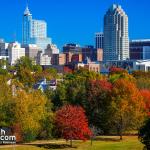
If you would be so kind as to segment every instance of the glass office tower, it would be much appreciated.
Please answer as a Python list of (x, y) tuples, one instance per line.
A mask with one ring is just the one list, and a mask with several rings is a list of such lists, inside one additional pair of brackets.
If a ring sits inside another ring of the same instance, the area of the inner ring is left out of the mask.
[(47, 47), (47, 45), (52, 43), (50, 38), (47, 37), (47, 24), (46, 22), (42, 20), (38, 20), (32, 19), (32, 15), (29, 10), (28, 6), (27, 6), (24, 13), (23, 18), (23, 45), (31, 44), (35, 44), (41, 48), (44, 49), (48, 48)]
[(129, 45), (128, 28), (128, 17), (124, 11), (121, 7), (122, 6), (113, 4), (108, 10), (105, 15), (104, 18), (104, 52), (103, 50), (104, 56), (104, 61), (115, 60), (124, 60), (129, 59)]

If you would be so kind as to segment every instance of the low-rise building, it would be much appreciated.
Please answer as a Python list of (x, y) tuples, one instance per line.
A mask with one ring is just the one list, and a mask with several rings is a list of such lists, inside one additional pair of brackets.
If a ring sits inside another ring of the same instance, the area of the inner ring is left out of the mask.
[(84, 68), (90, 71), (94, 71), (95, 72), (100, 73), (100, 64), (98, 63), (93, 62), (89, 62), (86, 64), (82, 63), (78, 63), (76, 66), (77, 69), (82, 68)]

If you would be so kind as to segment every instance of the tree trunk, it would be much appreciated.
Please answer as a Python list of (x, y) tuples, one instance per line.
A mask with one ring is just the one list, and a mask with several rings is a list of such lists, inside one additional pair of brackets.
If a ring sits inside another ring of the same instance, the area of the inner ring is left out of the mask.
[(91, 147), (93, 144), (93, 138), (91, 138)]
[(120, 135), (120, 140), (123, 140), (123, 137), (121, 132)]
[(120, 126), (120, 140), (123, 140), (122, 132), (123, 128), (123, 120), (121, 115)]
[(71, 138), (70, 143), (71, 149), (72, 147), (72, 140)]

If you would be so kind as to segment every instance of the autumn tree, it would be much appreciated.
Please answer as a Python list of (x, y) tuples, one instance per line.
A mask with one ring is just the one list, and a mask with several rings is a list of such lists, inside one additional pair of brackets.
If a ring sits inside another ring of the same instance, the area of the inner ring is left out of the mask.
[(149, 89), (150, 91), (150, 72), (138, 71), (134, 71), (132, 74), (132, 76), (136, 78), (137, 87), (140, 89)]
[(90, 123), (91, 124), (102, 130), (105, 134), (107, 133), (108, 135), (110, 128), (111, 130), (110, 124), (111, 124), (110, 120), (111, 114), (111, 96), (112, 84), (106, 80), (91, 80), (89, 83), (87, 91), (87, 100), (89, 103), (89, 107), (87, 111), (88, 116)]
[(78, 106), (75, 106), (67, 105), (65, 106), (64, 106), (56, 112), (56, 116), (55, 121), (56, 121), (56, 125), (58, 129), (62, 135), (63, 138), (67, 140), (70, 140), (72, 147), (72, 140), (78, 140), (76, 139), (84, 140), (88, 139), (91, 135), (91, 132), (88, 126), (88, 121), (85, 115), (85, 112), (82, 107)]
[(15, 123), (20, 125), (21, 129), (22, 130), (24, 135), (24, 139), (28, 141), (35, 139), (39, 133), (42, 128), (42, 123), (47, 115), (47, 110), (46, 106), (47, 100), (42, 94), (40, 91), (33, 91), (27, 92), (23, 90), (18, 90), (20, 91), (17, 91), (16, 95), (14, 98), (15, 105), (14, 110)]
[(125, 69), (113, 66), (113, 67), (110, 68), (109, 71), (110, 74), (118, 74), (127, 73), (127, 71)]
[(129, 130), (138, 129), (141, 125), (143, 122), (145, 115), (145, 104), (141, 95), (139, 91), (134, 83), (124, 79), (119, 79), (114, 83), (112, 93), (112, 101), (113, 117), (114, 123), (117, 129), (119, 136), (120, 134), (120, 139), (122, 139), (122, 135), (124, 131)]
[(146, 89), (144, 89), (140, 91), (144, 99), (146, 106), (146, 110), (149, 116), (150, 116), (150, 90)]

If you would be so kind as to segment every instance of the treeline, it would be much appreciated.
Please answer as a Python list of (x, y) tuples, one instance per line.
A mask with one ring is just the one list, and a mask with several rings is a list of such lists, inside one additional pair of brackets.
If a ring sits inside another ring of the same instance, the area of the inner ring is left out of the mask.
[[(97, 134), (108, 135), (112, 134), (119, 135), (121, 140), (124, 134), (139, 130), (144, 124), (146, 119), (148, 120), (150, 113), (150, 72), (135, 72), (132, 74), (128, 74), (125, 70), (114, 67), (110, 69), (110, 75), (103, 75), (83, 69), (76, 70), (72, 73), (64, 74), (59, 74), (53, 69), (49, 69), (43, 70), (40, 66), (34, 65), (30, 59), (25, 57), (20, 59), (14, 67), (8, 66), (8, 71), (0, 70), (0, 127), (11, 127), (19, 142), (28, 141), (32, 141), (38, 139), (46, 139), (63, 137), (68, 140), (79, 139), (84, 139), (90, 138)], [(51, 79), (61, 79), (57, 86), (57, 90), (52, 90), (49, 88), (42, 93), (41, 91), (33, 89), (33, 85), (42, 78)]]

